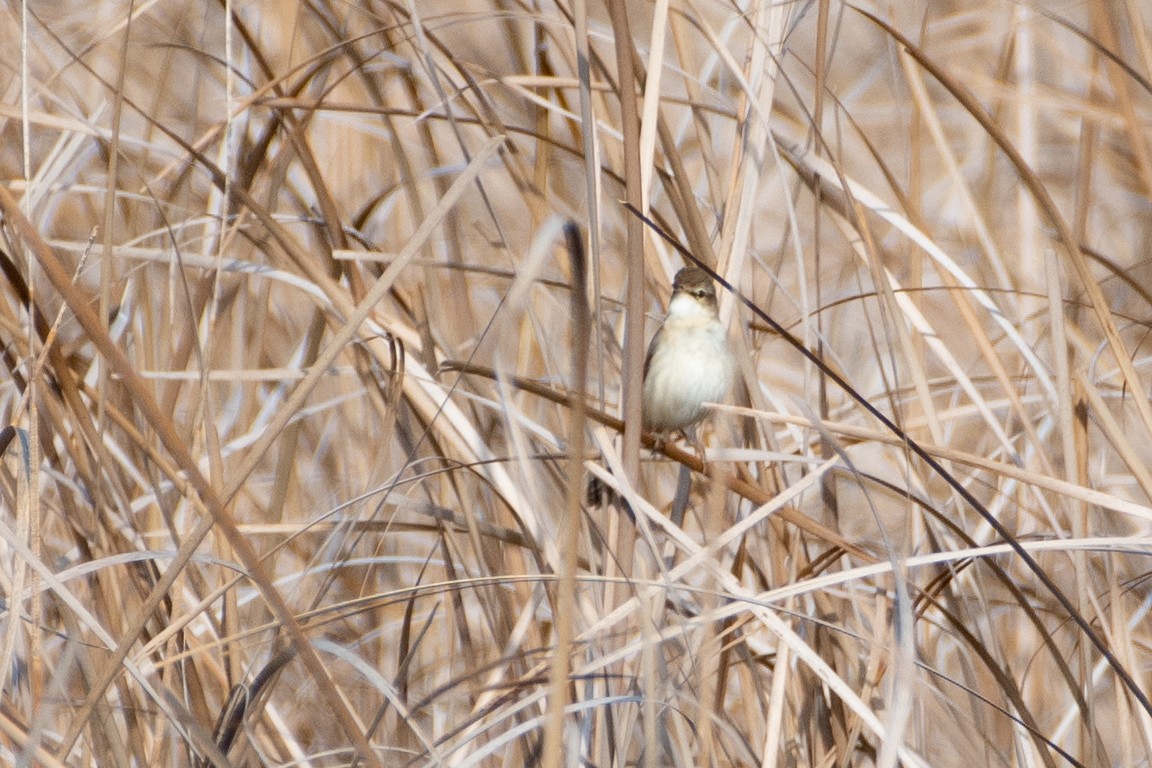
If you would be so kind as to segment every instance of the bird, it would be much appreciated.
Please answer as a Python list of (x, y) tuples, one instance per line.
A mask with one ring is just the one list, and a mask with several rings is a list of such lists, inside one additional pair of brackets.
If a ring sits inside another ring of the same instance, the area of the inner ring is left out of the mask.
[(707, 415), (703, 403), (723, 401), (732, 386), (735, 367), (725, 328), (718, 316), (717, 296), (713, 280), (707, 272), (697, 267), (684, 267), (676, 273), (666, 317), (649, 344), (644, 367), (642, 409), (643, 430), (664, 436), (681, 431), (690, 437), (694, 427)]

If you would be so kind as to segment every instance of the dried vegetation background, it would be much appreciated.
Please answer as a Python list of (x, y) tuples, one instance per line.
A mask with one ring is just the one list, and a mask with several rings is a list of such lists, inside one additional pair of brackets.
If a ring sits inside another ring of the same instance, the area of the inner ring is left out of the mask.
[[(1149, 596), (1152, 442), (1149, 231), (1152, 190), (1152, 11), (1137, 0), (866, 4), (667, 0), (621, 4), (525, 2), (12, 2), (0, 14), (0, 162), (3, 460), (0, 526), (0, 764), (56, 766), (522, 766), (1144, 766), (1152, 759)], [(739, 291), (720, 291), (740, 362), (740, 383), (709, 429), (706, 474), (684, 443), (655, 454), (601, 413), (636, 424), (637, 403), (620, 395), (657, 320), (681, 255), (620, 203), (628, 199)], [(590, 330), (574, 322), (566, 220), (576, 223), (588, 250)], [(589, 472), (618, 488), (635, 516), (582, 499)], [(667, 522), (680, 460), (696, 468), (682, 527)], [(587, 413), (570, 397), (587, 347)]]

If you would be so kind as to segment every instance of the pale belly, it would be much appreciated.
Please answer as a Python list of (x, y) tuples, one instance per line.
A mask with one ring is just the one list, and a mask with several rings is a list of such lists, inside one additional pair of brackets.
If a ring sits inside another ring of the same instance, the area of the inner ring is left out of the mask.
[(701, 419), (704, 414), (703, 403), (722, 401), (727, 395), (733, 378), (733, 365), (724, 329), (718, 322), (704, 324), (692, 323), (665, 329), (664, 337), (653, 353), (644, 385), (644, 424), (649, 431), (669, 431), (685, 429)]

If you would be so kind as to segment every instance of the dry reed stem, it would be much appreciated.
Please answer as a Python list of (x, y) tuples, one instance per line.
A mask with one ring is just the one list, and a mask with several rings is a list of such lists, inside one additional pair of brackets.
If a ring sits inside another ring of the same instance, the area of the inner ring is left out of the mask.
[[(1138, 765), (1152, 760), (1147, 576), (1152, 512), (1148, 227), (1152, 180), (1152, 17), (1143, 3), (798, 4), (679, 1), (549, 4), (421, 1), (352, 4), (233, 0), (223, 3), (20, 3), (0, 13), (6, 98), (0, 106), (0, 272), (5, 461), (0, 476), (0, 763), (18, 765), (898, 765)], [(714, 413), (705, 463), (676, 443), (654, 452), (638, 433), (637, 363), (682, 257), (657, 226), (739, 290), (722, 300), (740, 362), (740, 390)], [(574, 326), (574, 274), (556, 240), (565, 220), (576, 222), (588, 246), (589, 328)], [(665, 517), (679, 462), (693, 469), (693, 495), (682, 527)], [(629, 506), (581, 503), (579, 471), (615, 489)]]

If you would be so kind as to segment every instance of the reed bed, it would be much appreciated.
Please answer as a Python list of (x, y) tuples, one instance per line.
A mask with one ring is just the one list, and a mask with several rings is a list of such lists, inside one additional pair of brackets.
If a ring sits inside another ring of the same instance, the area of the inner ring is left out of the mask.
[[(658, 0), (652, 3), (163, 1), (9, 3), (4, 10), (0, 223), (3, 449), (0, 579), (0, 764), (50, 766), (1143, 766), (1152, 760), (1150, 573), (1152, 505), (1152, 267), (1152, 12), (1132, 0), (868, 4)], [(714, 412), (698, 446), (640, 435), (635, 383), (674, 273), (692, 257), (715, 271), (739, 366), (737, 388)], [(690, 469), (687, 501), (673, 505), (682, 466)]]

